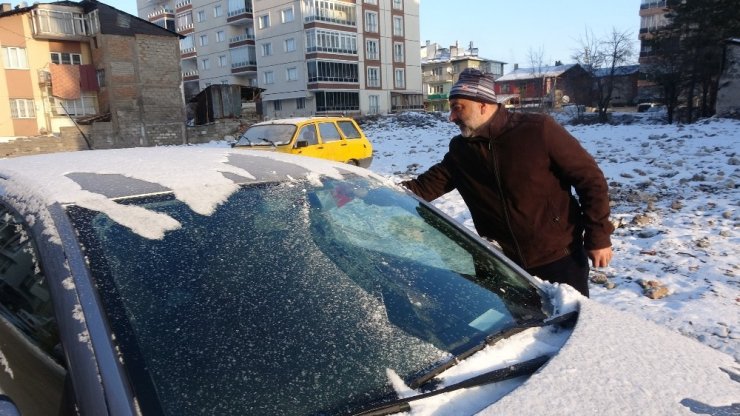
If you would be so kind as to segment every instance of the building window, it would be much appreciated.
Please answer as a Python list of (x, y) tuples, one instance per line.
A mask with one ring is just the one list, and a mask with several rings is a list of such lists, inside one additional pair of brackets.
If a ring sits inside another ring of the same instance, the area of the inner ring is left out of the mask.
[(366, 39), (366, 60), (379, 60), (379, 41), (376, 39)]
[(221, 42), (225, 41), (226, 37), (225, 36), (225, 31), (218, 31), (216, 32), (217, 42)]
[(192, 11), (188, 11), (177, 15), (176, 20), (176, 25), (177, 29), (184, 29), (192, 26), (193, 22), (193, 20)]
[(274, 72), (272, 71), (265, 71), (263, 74), (264, 84), (268, 85), (269, 84), (273, 84), (274, 82)]
[(221, 5), (217, 5), (213, 7), (214, 17), (218, 17), (222, 16), (223, 12), (222, 6)]
[(364, 0), (364, 3), (368, 4), (377, 5), (377, 0)]
[(316, 108), (317, 112), (353, 111), (359, 110), (359, 92), (335, 91), (317, 91), (315, 95), (316, 101)]
[(274, 111), (281, 111), (282, 109), (282, 104), (281, 100), (274, 100), (273, 103), (273, 107)]
[(308, 82), (318, 82), (322, 81), (331, 82), (341, 82), (358, 83), (358, 63), (353, 63), (326, 61), (320, 61), (315, 60), (307, 62), (308, 76)]
[(305, 98), (301, 97), (296, 99), (296, 108), (299, 109), (304, 109), (305, 107)]
[(282, 23), (286, 23), (294, 21), (294, 12), (292, 6), (291, 8), (283, 9), (281, 12), (281, 19)]
[(396, 36), (402, 36), (404, 35), (403, 24), (403, 18), (399, 16), (394, 16), (393, 19), (393, 35)]
[(405, 73), (404, 69), (395, 69), (394, 72), (394, 87), (397, 88), (405, 88)]
[(380, 87), (380, 71), (379, 67), (368, 67), (367, 70), (367, 86), (370, 87)]
[(206, 19), (206, 14), (204, 10), (198, 10), (196, 16), (196, 21), (199, 22), (204, 22)]
[(97, 71), (96, 69), (96, 74), (97, 80), (99, 87), (105, 87), (106, 85), (105, 70), (103, 69), (98, 69)]
[(392, 3), (392, 7), (395, 9), (399, 9), (399, 10), (403, 9), (403, 0), (393, 0)]
[(206, 34), (202, 35), (200, 35), (199, 40), (199, 42), (200, 46), (204, 46), (208, 45), (208, 35)]
[(364, 27), (366, 32), (377, 33), (378, 31), (378, 13), (370, 11), (365, 11), (365, 22)]
[(270, 21), (269, 14), (265, 14), (258, 17), (258, 28), (261, 29), (265, 29), (269, 27), (270, 27)]
[(379, 105), (379, 96), (377, 95), (369, 95), (369, 114), (377, 114), (380, 112)]
[(210, 63), (209, 58), (203, 58), (201, 61), (201, 69), (206, 70), (210, 69)]
[(393, 47), (394, 55), (393, 53), (393, 58), (394, 62), (404, 62), (404, 44), (402, 43), (394, 43)]
[(296, 50), (295, 38), (289, 38), (284, 41), (284, 48), (285, 52), (292, 52)]
[(28, 63), (27, 56), (25, 48), (13, 47), (3, 47), (3, 56), (6, 69), (28, 69)]
[(262, 56), (268, 56), (272, 55), (272, 44), (270, 43), (263, 43), (261, 46)]
[(53, 97), (51, 98), (53, 113), (58, 116), (65, 116), (68, 114), (74, 116), (91, 115), (97, 113), (96, 106), (97, 108), (97, 98), (93, 95), (82, 95), (79, 99), (73, 100), (66, 100)]
[(315, 52), (320, 51), (334, 53), (357, 54), (357, 34), (334, 30), (322, 29), (311, 29), (306, 31), (306, 44), (307, 52)]
[(295, 67), (290, 67), (292, 68), (287, 68), (286, 73), (286, 79), (289, 81), (296, 81), (298, 78), (297, 68)]
[(15, 119), (28, 118), (35, 118), (35, 105), (33, 100), (25, 99), (10, 99), (11, 117)]
[(227, 66), (227, 59), (226, 55), (220, 55), (218, 58), (218, 65), (219, 67), (223, 67)]
[(67, 53), (51, 52), (51, 62), (57, 64), (66, 64), (81, 65), (81, 54), (73, 53)]

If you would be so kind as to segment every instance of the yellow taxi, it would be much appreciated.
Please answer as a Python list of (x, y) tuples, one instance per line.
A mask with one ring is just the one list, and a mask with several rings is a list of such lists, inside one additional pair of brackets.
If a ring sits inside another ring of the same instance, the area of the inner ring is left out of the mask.
[(351, 164), (363, 167), (369, 167), (372, 161), (372, 145), (355, 121), (348, 117), (304, 117), (300, 118), (278, 119), (254, 124), (247, 129), (233, 146), (277, 151), (332, 160)]

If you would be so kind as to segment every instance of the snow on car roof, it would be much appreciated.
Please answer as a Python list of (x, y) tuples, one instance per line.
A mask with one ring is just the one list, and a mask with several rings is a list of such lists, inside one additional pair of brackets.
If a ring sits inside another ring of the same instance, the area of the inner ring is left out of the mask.
[(271, 152), (234, 151), (228, 148), (184, 147), (139, 148), (85, 151), (39, 155), (0, 160), (0, 177), (6, 179), (4, 186), (6, 195), (20, 202), (20, 210), (44, 217), (45, 207), (54, 203), (73, 204), (107, 214), (113, 220), (148, 238), (162, 238), (165, 232), (179, 228), (180, 224), (169, 216), (136, 206), (118, 204), (112, 198), (172, 191), (176, 198), (184, 202), (194, 211), (203, 215), (209, 215), (235, 191), (240, 183), (272, 181), (291, 181), (301, 178), (319, 181), (321, 176), (341, 178), (343, 173), (351, 172), (357, 175), (379, 177), (363, 169), (318, 159)]

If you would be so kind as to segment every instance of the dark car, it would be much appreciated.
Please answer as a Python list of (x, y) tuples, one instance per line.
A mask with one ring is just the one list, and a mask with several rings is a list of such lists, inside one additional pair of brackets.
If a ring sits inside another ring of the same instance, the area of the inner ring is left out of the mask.
[[(347, 165), (279, 153), (210, 148), (174, 147), (79, 152), (0, 160), (0, 406), (19, 409), (23, 415), (81, 414), (86, 415), (277, 415), (388, 414), (412, 409), (412, 402), (439, 408), (430, 398), (446, 394), (467, 406), (447, 414), (472, 414), (504, 399), (517, 400), (517, 393), (532, 385), (545, 389), (525, 406), (537, 405), (537, 396), (580, 394), (563, 387), (569, 364), (595, 378), (610, 376), (604, 367), (571, 365), (574, 348), (599, 345), (600, 329), (616, 328), (587, 308), (585, 322), (575, 311), (578, 301), (563, 300), (563, 290), (551, 287), (524, 273), (482, 240), (429, 205), (367, 170)], [(726, 376), (716, 367), (710, 375), (695, 374), (698, 385), (711, 386), (714, 397), (724, 400), (738, 390), (711, 378)], [(698, 366), (723, 361), (709, 353)], [(494, 348), (522, 335), (502, 353)], [(632, 398), (645, 397), (640, 383)], [(527, 413), (524, 407), (510, 407), (514, 414)], [(679, 356), (679, 372), (689, 369)], [(599, 409), (599, 400), (588, 403), (590, 409)], [(625, 357), (629, 349), (612, 357)]]

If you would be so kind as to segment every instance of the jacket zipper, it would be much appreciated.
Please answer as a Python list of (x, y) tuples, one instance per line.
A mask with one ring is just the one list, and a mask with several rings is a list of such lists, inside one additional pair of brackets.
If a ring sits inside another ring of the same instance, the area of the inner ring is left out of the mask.
[(527, 265), (526, 259), (524, 257), (519, 244), (513, 231), (511, 224), (508, 210), (499, 172), (498, 169), (495, 152), (493, 150), (492, 145), (493, 137), (488, 141), (488, 146), (491, 156), (494, 173), (498, 186), (499, 193), (501, 198), (506, 224), (515, 246), (518, 255), (522, 263), (522, 267), (526, 269)]

